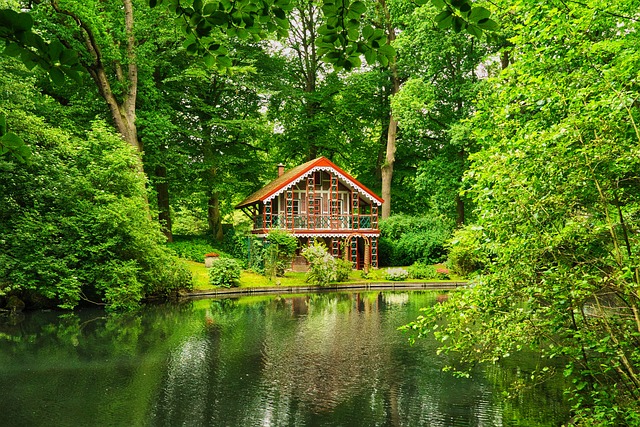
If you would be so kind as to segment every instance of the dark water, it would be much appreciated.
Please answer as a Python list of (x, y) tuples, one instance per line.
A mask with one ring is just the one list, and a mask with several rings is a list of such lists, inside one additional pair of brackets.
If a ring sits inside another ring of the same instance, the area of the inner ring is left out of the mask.
[(436, 292), (371, 292), (356, 294), (326, 294), (295, 297), (249, 297), (232, 300), (200, 300), (179, 304), (147, 307), (140, 313), (108, 317), (100, 310), (84, 310), (74, 315), (51, 312), (30, 313), (18, 318), (0, 317), (0, 426), (446, 426), (556, 426), (566, 419), (566, 408), (558, 384), (526, 390), (515, 399), (505, 400), (506, 384), (525, 376), (536, 362), (535, 356), (522, 357), (506, 366), (477, 370), (471, 379), (459, 379), (441, 371), (445, 361), (436, 355), (434, 342), (423, 340), (412, 348), (397, 327), (417, 317), (420, 307), (435, 304)]

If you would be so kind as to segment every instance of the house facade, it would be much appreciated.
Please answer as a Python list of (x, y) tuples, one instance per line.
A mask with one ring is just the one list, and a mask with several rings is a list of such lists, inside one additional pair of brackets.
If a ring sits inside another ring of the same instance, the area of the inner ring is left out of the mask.
[[(325, 157), (321, 157), (284, 172), (284, 166), (279, 165), (279, 176), (273, 181), (247, 198), (236, 206), (253, 220), (253, 233), (258, 236), (266, 236), (271, 229), (278, 228), (286, 230), (298, 238), (301, 248), (317, 239), (324, 242), (333, 256), (349, 260), (356, 269), (378, 266), (378, 241), (380, 233), (378, 226), (378, 214), (383, 200)], [(293, 264), (294, 270), (305, 270), (307, 261), (298, 253)]]

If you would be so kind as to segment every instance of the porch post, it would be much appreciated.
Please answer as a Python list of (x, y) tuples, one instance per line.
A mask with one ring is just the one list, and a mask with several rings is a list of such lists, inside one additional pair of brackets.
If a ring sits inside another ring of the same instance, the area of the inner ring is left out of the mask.
[(352, 189), (351, 202), (352, 225), (351, 228), (356, 230), (359, 229), (359, 193), (354, 189), (353, 191)]
[(372, 236), (371, 241), (371, 266), (374, 268), (378, 268), (378, 237), (376, 236)]

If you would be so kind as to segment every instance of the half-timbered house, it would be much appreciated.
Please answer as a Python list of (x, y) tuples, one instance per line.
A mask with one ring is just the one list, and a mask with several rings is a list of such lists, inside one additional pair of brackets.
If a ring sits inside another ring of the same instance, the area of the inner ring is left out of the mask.
[[(352, 262), (354, 268), (359, 269), (369, 266), (378, 267), (378, 241), (380, 233), (378, 226), (378, 213), (383, 200), (343, 170), (324, 157), (320, 157), (284, 172), (284, 166), (279, 165), (277, 178), (247, 198), (236, 206), (253, 220), (253, 233), (258, 236), (266, 236), (271, 229), (278, 228), (289, 231), (298, 238), (301, 248), (317, 239), (324, 242), (333, 256), (342, 257)], [(293, 269), (304, 270), (307, 262), (298, 253), (293, 264)]]

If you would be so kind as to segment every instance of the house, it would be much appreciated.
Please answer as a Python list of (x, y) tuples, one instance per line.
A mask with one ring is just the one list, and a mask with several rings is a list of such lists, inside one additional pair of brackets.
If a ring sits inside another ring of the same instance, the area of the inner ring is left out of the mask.
[[(378, 241), (380, 233), (378, 226), (378, 213), (383, 200), (325, 157), (321, 157), (284, 172), (284, 165), (278, 165), (278, 177), (264, 187), (248, 197), (236, 206), (253, 220), (253, 233), (258, 236), (266, 236), (271, 229), (278, 228), (287, 230), (297, 237), (302, 248), (316, 240), (323, 240), (333, 257), (342, 257), (352, 262), (354, 269), (378, 266)], [(294, 270), (303, 271), (307, 268), (306, 260), (300, 255), (299, 250), (292, 266)]]

